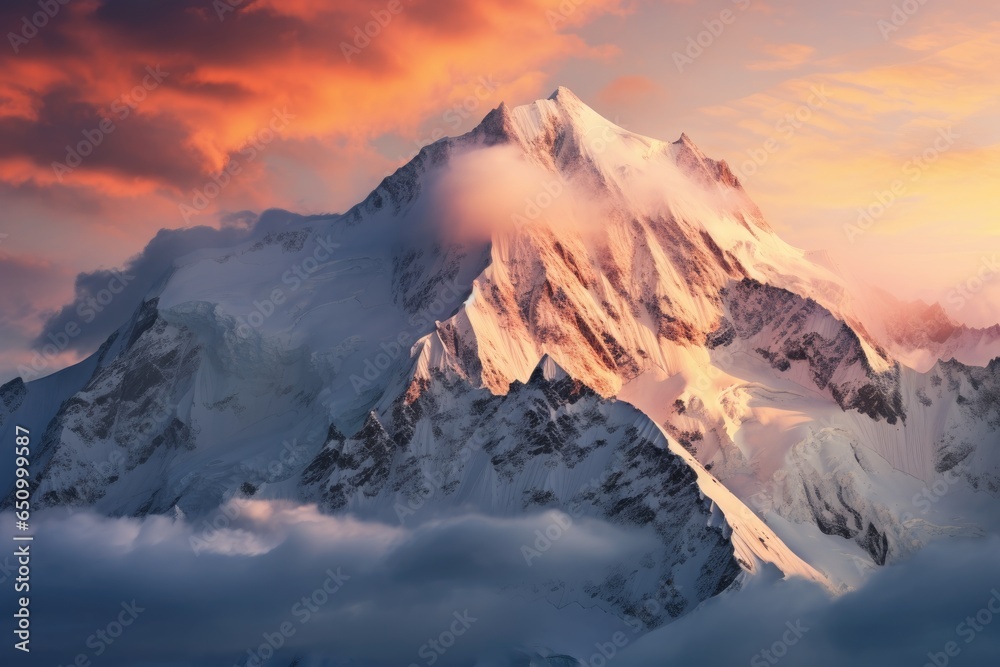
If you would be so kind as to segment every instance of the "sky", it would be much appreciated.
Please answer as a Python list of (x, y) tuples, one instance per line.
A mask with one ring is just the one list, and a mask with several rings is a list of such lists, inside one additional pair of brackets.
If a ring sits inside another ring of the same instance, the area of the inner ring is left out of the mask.
[[(468, 131), (503, 100), (512, 106), (548, 96), (558, 85), (567, 86), (602, 115), (638, 133), (672, 141), (684, 132), (710, 156), (728, 160), (775, 230), (795, 246), (826, 251), (844, 273), (883, 287), (906, 299), (938, 300), (955, 320), (983, 327), (1000, 321), (1000, 226), (995, 184), (1000, 177), (1000, 69), (1000, 8), (986, 0), (839, 2), (739, 0), (376, 0), (369, 2), (286, 0), (17, 0), (0, 5), (0, 278), (9, 289), (0, 290), (0, 381), (8, 379), (48, 341), (39, 333), (71, 303), (79, 283), (104, 285), (150, 242), (168, 244), (191, 233), (225, 242), (239, 237), (263, 210), (276, 207), (307, 214), (345, 211), (431, 140)], [(75, 347), (46, 358), (51, 371), (77, 360), (100, 344), (92, 340), (90, 350)], [(117, 281), (134, 283), (127, 271)]]

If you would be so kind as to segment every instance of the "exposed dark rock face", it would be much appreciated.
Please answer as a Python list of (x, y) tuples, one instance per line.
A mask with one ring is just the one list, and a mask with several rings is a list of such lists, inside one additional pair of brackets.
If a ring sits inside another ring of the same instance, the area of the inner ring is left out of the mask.
[(21, 377), (17, 377), (0, 387), (0, 403), (2, 403), (3, 409), (0, 413), (0, 426), (4, 426), (7, 416), (17, 410), (22, 404), (27, 394), (26, 386)]
[(871, 522), (869, 523), (867, 530), (863, 537), (859, 538), (858, 542), (872, 557), (875, 563), (881, 566), (885, 564), (888, 556), (889, 550), (888, 538), (884, 533), (880, 533)]
[[(666, 449), (666, 441), (652, 423), (625, 403), (604, 400), (591, 389), (562, 373), (547, 380), (540, 366), (525, 384), (514, 382), (506, 395), (494, 396), (459, 379), (440, 374), (396, 401), (387, 421), (371, 415), (361, 430), (347, 439), (332, 427), (325, 446), (302, 471), (300, 486), (303, 500), (318, 500), (327, 511), (396, 516), (400, 522), (417, 521), (422, 507), (464, 505), (491, 514), (516, 516), (526, 510), (558, 509), (572, 517), (595, 516), (620, 525), (651, 528), (663, 545), (652, 561), (667, 569), (693, 558), (700, 559), (697, 590), (680, 594), (651, 622), (661, 623), (731, 585), (740, 571), (732, 546), (719, 529), (709, 526), (707, 508), (700, 495), (694, 470)], [(589, 594), (629, 614), (642, 606), (610, 580), (594, 584)]]
[(706, 336), (706, 345), (711, 349), (730, 346), (739, 341), (744, 341), (777, 372), (786, 373), (797, 363), (805, 364), (812, 382), (820, 389), (828, 390), (843, 410), (856, 410), (875, 420), (885, 419), (890, 425), (906, 418), (900, 387), (900, 368), (897, 362), (888, 371), (878, 372), (873, 369), (860, 339), (850, 326), (840, 321), (816, 302), (788, 291), (747, 278), (723, 290), (722, 294), (729, 315), (722, 318), (718, 327)]

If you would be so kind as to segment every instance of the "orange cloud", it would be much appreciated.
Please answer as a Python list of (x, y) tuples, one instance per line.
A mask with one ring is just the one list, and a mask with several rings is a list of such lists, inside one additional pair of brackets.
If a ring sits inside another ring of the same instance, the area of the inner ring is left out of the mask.
[[(68, 6), (66, 19), (47, 28), (19, 54), (0, 54), (0, 173), (52, 187), (70, 183), (108, 193), (134, 195), (157, 193), (182, 198), (267, 130), (277, 109), (294, 117), (268, 146), (275, 155), (289, 141), (315, 141), (333, 148), (337, 143), (365, 141), (388, 132), (415, 137), (421, 120), (439, 109), (476, 100), (480, 117), (501, 100), (539, 94), (539, 70), (565, 58), (604, 58), (616, 52), (611, 46), (590, 44), (572, 31), (602, 13), (623, 11), (621, 0), (596, 0), (581, 4), (549, 0), (416, 2), (411, 0), (388, 0), (382, 3), (251, 2), (220, 12), (212, 4), (190, 0), (141, 7), (116, 0)], [(100, 142), (76, 169), (60, 174), (51, 163), (66, 161), (67, 150), (90, 137)], [(142, 90), (147, 65), (167, 73), (154, 90)], [(113, 132), (98, 132), (103, 119), (116, 121)]]

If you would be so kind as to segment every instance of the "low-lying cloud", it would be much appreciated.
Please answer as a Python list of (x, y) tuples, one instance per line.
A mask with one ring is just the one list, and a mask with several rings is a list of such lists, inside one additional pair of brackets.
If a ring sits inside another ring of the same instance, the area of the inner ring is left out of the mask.
[(646, 667), (650, 665), (733, 665), (807, 667), (943, 667), (947, 665), (976, 667), (1000, 663), (1000, 537), (981, 540), (940, 542), (921, 551), (912, 560), (882, 569), (861, 589), (832, 600), (816, 587), (803, 581), (758, 582), (737, 594), (713, 599), (696, 612), (643, 638), (622, 655), (620, 667)]
[[(596, 521), (580, 521), (529, 567), (519, 549), (558, 517), (553, 512), (507, 520), (472, 514), (431, 520), (412, 528), (320, 514), (314, 506), (248, 500), (237, 518), (210, 537), (207, 548), (192, 549), (193, 540), (207, 538), (200, 522), (156, 516), (143, 519), (102, 517), (86, 511), (68, 515), (54, 509), (37, 517), (31, 578), (32, 664), (69, 665), (81, 655), (96, 665), (139, 667), (246, 665), (256, 655), (263, 665), (371, 665), (510, 665), (514, 653), (571, 654), (584, 664), (655, 665), (745, 665), (920, 667), (925, 664), (987, 665), (1000, 658), (1000, 539), (944, 543), (925, 549), (909, 562), (884, 568), (862, 589), (833, 600), (817, 586), (800, 580), (754, 580), (742, 590), (715, 598), (687, 617), (643, 636), (647, 629), (595, 607), (561, 603), (537, 591), (562, 580), (579, 584), (603, 569), (635, 559), (654, 544), (650, 535)], [(129, 625), (114, 626), (123, 615)]]
[[(558, 518), (553, 512), (510, 520), (471, 515), (429, 521), (414, 529), (319, 514), (315, 507), (251, 500), (225, 529), (209, 537), (198, 522), (158, 516), (143, 519), (105, 518), (85, 511), (68, 516), (57, 510), (38, 516), (31, 576), (32, 664), (68, 665), (81, 653), (98, 665), (138, 667), (149, 665), (241, 665), (264, 644), (281, 644), (265, 664), (286, 667), (296, 658), (326, 656), (335, 665), (465, 665), (476, 658), (551, 639), (558, 644), (585, 646), (587, 638), (619, 622), (596, 607), (587, 610), (576, 604), (562, 609), (534, 589), (556, 580), (576, 582), (617, 563), (633, 561), (657, 545), (654, 536), (582, 519), (528, 567), (520, 549)], [(142, 608), (138, 618), (98, 654), (97, 647), (105, 643), (96, 632), (115, 622), (124, 604)], [(193, 549), (194, 539), (208, 540), (208, 548)]]

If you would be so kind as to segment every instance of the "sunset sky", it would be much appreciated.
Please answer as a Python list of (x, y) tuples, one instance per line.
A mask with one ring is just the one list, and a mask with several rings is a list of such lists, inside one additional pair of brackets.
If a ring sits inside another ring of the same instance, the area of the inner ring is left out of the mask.
[[(828, 251), (845, 272), (878, 284), (903, 297), (941, 302), (954, 319), (980, 327), (1000, 321), (1000, 202), (1000, 7), (984, 0), (847, 0), (840, 2), (737, 0), (375, 0), (370, 2), (281, 0), (32, 0), (2, 3), (0, 16), (0, 282), (0, 383), (16, 375), (16, 366), (32, 355), (45, 321), (74, 298), (74, 281), (79, 273), (122, 266), (161, 230), (201, 225), (238, 230), (265, 208), (279, 207), (303, 213), (343, 212), (432, 139), (466, 132), (499, 103), (524, 104), (565, 85), (600, 113), (630, 130), (671, 141), (684, 132), (710, 156), (727, 159), (780, 235), (798, 247)], [(65, 350), (50, 370), (77, 359), (94, 348)]]

